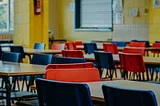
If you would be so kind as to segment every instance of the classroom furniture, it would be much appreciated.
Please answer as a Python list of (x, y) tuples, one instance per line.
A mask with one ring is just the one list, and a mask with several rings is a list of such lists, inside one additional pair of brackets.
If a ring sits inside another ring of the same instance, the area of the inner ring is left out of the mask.
[(114, 72), (117, 78), (117, 74), (114, 61), (113, 58), (112, 53), (108, 52), (95, 51), (94, 53), (96, 65), (98, 67), (100, 75), (100, 77), (102, 77), (102, 73), (104, 69), (108, 69), (107, 70), (106, 78), (108, 75), (111, 81), (112, 79)]
[(15, 62), (19, 63), (21, 59), (20, 53), (16, 53), (8, 52), (3, 52), (2, 55), (2, 61)]
[(134, 89), (130, 89), (118, 87), (106, 85), (102, 85), (102, 89), (106, 105), (107, 106), (158, 106), (156, 98), (154, 92), (150, 90), (144, 90)]
[(79, 58), (83, 58), (84, 56), (83, 55), (83, 51), (81, 50), (62, 50), (62, 56), (64, 57), (68, 57)]
[(118, 49), (116, 44), (114, 44), (104, 43), (103, 46), (103, 48), (105, 52), (111, 52), (113, 54), (118, 54)]
[[(89, 88), (87, 84), (79, 84), (68, 82), (69, 83), (64, 82), (50, 81), (43, 79), (37, 79), (36, 82), (38, 95), (39, 101), (39, 105), (42, 106), (45, 104), (48, 106), (66, 106), (64, 105), (71, 106), (92, 106), (92, 99), (91, 97)], [(48, 101), (45, 101), (46, 100)]]
[(23, 76), (38, 75), (43, 75), (44, 73), (45, 66), (38, 65), (34, 65), (21, 63), (16, 63), (4, 62), (0, 61), (0, 75), (2, 79), (3, 77), (6, 87), (6, 97), (5, 95), (0, 97), (3, 98), (7, 100), (7, 102), (6, 100), (7, 106), (11, 106), (11, 99), (20, 98), (25, 98), (25, 96), (28, 97), (26, 96), (31, 96), (31, 95), (35, 96), (35, 94), (30, 92), (23, 91), (19, 92), (15, 92), (11, 93), (11, 85), (9, 79), (9, 77), (13, 77), (14, 75), (14, 77)]
[(129, 47), (144, 47), (145, 48), (146, 47), (146, 43), (144, 42), (130, 42), (129, 45)]
[(145, 47), (151, 47), (150, 44), (150, 42), (146, 40), (131, 40), (131, 42), (145, 42)]
[(23, 63), (23, 58), (25, 58), (25, 54), (24, 50), (22, 46), (10, 46), (10, 51), (13, 52), (20, 53), (21, 60)]
[[(141, 54), (137, 54), (125, 53), (120, 53), (119, 55), (120, 59), (120, 63), (122, 67), (123, 73), (124, 80), (125, 79), (139, 80), (142, 81), (140, 80), (145, 80), (145, 78), (144, 74), (146, 71), (146, 69), (144, 63), (143, 58)], [(128, 78), (128, 72), (130, 72), (130, 76)]]
[(140, 55), (145, 56), (145, 49), (144, 48), (130, 47), (126, 47), (128, 48), (124, 48), (122, 52), (125, 53), (131, 53), (134, 54), (132, 53), (138, 54), (142, 54)]
[(126, 42), (118, 41), (113, 41), (110, 43), (115, 44), (118, 46), (116, 47), (125, 47), (127, 43)]
[(75, 42), (66, 42), (65, 44), (67, 49), (70, 50), (77, 50)]
[(84, 51), (86, 54), (90, 54), (95, 52), (93, 51), (98, 51), (98, 49), (96, 43), (83, 43), (84, 47), (83, 45), (84, 49)]
[(34, 45), (34, 49), (43, 50), (45, 49), (45, 43), (35, 43)]
[(64, 50), (65, 48), (65, 43), (54, 43), (53, 45), (52, 43), (51, 50)]
[(94, 66), (95, 65), (91, 62), (86, 62), (84, 63), (77, 63), (63, 64), (50, 64), (46, 66), (46, 70), (51, 69), (62, 69), (69, 68), (71, 69), (74, 68), (72, 69), (77, 68), (93, 68)]
[(81, 41), (74, 41), (76, 46), (81, 45), (83, 45), (83, 42)]
[(83, 58), (78, 58), (64, 57), (57, 57), (59, 56), (55, 57), (54, 62), (53, 60), (53, 64), (63, 64), (76, 63), (83, 63), (87, 61)]
[[(153, 43), (152, 48), (159, 48), (160, 50), (160, 43)], [(155, 57), (156, 53), (159, 58), (160, 51), (152, 51), (154, 57)]]

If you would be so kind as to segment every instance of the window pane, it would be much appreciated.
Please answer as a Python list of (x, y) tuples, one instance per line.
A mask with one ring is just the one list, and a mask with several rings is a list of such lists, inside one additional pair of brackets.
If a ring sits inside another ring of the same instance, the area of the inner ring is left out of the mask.
[(8, 12), (9, 6), (8, 8), (9, 4), (8, 6), (8, 0), (2, 0), (0, 3), (0, 33), (1, 33), (5, 32), (3, 33), (8, 32), (9, 26), (9, 10)]
[(10, 31), (13, 31), (14, 29), (14, 0), (10, 0)]

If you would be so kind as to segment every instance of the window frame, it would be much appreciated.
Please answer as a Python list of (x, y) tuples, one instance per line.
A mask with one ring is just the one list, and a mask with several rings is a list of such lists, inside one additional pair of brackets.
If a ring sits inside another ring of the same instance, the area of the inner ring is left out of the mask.
[[(10, 27), (11, 19), (11, 14), (10, 16), (11, 12), (11, 0), (8, 0), (8, 16), (9, 16), (7, 20), (8, 21), (7, 25), (8, 25), (7, 31), (2, 32), (4, 31), (0, 31), (0, 34), (13, 34), (14, 32), (14, 27), (13, 25), (13, 29), (12, 31)], [(14, 19), (14, 12), (13, 14), (13, 21)], [(13, 3), (13, 8), (14, 9), (14, 8), (15, 7)], [(13, 0), (14, 2), (15, 4), (15, 0)], [(14, 25), (14, 22), (13, 23)], [(14, 11), (14, 10), (13, 10), (13, 11)]]
[(112, 32), (113, 30), (113, 0), (112, 2), (111, 6), (112, 4), (111, 9), (112, 7), (112, 14), (111, 12), (112, 16), (112, 27), (111, 28), (107, 28), (106, 26), (106, 28), (96, 27), (92, 26), (94, 27), (82, 28), (80, 24), (81, 24), (81, 18), (80, 20), (81, 16), (81, 0), (75, 0), (74, 4), (75, 2), (75, 7), (74, 22), (74, 27), (75, 31), (80, 32)]

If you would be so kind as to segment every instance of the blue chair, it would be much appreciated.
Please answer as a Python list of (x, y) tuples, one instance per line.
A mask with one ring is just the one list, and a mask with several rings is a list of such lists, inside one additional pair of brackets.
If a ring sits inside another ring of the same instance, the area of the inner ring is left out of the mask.
[(0, 59), (1, 61), (3, 50), (2, 52), (2, 47), (0, 45)]
[[(112, 80), (113, 75), (114, 71), (117, 78), (117, 74), (114, 61), (113, 58), (112, 53), (108, 52), (97, 51), (95, 52), (94, 53), (95, 59), (97, 66), (98, 70), (99, 69), (100, 76), (101, 78), (103, 69), (107, 69), (107, 77), (109, 75), (110, 79)], [(108, 74), (108, 69), (110, 73)]]
[(43, 65), (47, 65), (52, 63), (53, 59), (53, 54), (33, 54), (33, 56), (31, 60), (31, 64)]
[(116, 47), (125, 47), (126, 46), (126, 42), (116, 41), (111, 42), (114, 43), (118, 46)]
[(87, 84), (82, 84), (62, 82), (48, 80), (42, 79), (37, 79), (36, 81), (36, 85), (38, 94), (39, 104), (41, 106), (93, 106), (89, 88)]
[(34, 45), (34, 49), (43, 50), (45, 49), (45, 43), (35, 43)]
[(94, 53), (94, 51), (98, 51), (98, 49), (96, 43), (83, 43), (84, 47), (84, 51), (87, 55), (88, 54)]
[(127, 89), (122, 88), (107, 86), (108, 85), (103, 85), (102, 88), (105, 101), (106, 105), (107, 106), (158, 106), (155, 95), (152, 91), (147, 90), (143, 90)]
[(20, 53), (21, 57), (21, 62), (24, 57), (25, 59), (25, 55), (24, 50), (22, 46), (10, 46), (10, 50), (11, 52)]
[(20, 53), (16, 53), (8, 52), (3, 52), (2, 55), (2, 61), (13, 62), (21, 63), (20, 62), (21, 57), (20, 59)]
[(87, 61), (83, 58), (77, 58), (63, 57), (55, 57), (53, 63), (54, 64), (63, 64), (76, 63), (85, 63)]

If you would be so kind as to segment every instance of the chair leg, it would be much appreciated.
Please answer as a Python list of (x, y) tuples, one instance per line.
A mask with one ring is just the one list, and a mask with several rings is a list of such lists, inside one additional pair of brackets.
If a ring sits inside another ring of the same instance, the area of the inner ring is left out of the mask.
[(116, 78), (118, 77), (116, 68), (115, 71), (114, 69)]
[(112, 80), (112, 71), (113, 70), (109, 69), (110, 73), (110, 80)]

